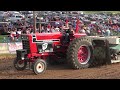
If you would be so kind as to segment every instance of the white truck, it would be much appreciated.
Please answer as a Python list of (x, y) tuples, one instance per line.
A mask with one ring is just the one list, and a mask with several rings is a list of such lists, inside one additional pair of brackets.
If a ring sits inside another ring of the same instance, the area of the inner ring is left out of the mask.
[(19, 20), (21, 21), (23, 18), (21, 15), (13, 15), (9, 17), (10, 21), (15, 22)]

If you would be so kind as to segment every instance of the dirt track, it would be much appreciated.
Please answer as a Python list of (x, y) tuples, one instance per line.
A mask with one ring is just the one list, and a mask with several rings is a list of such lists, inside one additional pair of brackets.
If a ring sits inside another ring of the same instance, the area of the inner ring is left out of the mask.
[(98, 67), (91, 68), (79, 70), (75, 70), (69, 69), (67, 65), (59, 65), (49, 66), (46, 71), (45, 73), (38, 75), (34, 75), (34, 73), (30, 70), (18, 71), (14, 69), (13, 64), (13, 60), (0, 60), (0, 79), (120, 79), (120, 63), (109, 65)]

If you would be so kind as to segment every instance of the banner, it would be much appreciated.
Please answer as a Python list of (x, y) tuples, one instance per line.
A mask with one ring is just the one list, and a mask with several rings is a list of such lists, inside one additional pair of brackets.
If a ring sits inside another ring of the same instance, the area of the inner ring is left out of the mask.
[(21, 49), (22, 49), (22, 43), (21, 42), (18, 42), (14, 43), (8, 43), (8, 48), (10, 53), (16, 53), (16, 50)]
[(9, 53), (9, 52), (8, 48), (7, 43), (0, 43), (0, 53), (3, 53), (1, 54), (5, 53)]

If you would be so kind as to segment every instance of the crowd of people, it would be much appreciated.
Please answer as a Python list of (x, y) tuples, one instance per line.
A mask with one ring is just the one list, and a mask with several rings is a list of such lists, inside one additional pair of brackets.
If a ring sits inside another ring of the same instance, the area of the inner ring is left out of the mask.
[[(4, 25), (3, 28), (4, 30), (2, 31), (9, 33), (10, 35), (11, 40), (15, 40), (15, 38), (19, 38), (21, 34), (27, 34), (34, 33), (34, 31), (43, 33), (52, 33), (65, 31), (63, 30), (67, 28), (75, 32), (76, 28), (80, 27), (79, 28), (78, 33), (85, 33), (89, 36), (93, 35), (97, 35), (110, 36), (115, 34), (116, 36), (120, 31), (120, 23), (119, 25), (120, 19), (120, 15), (118, 14), (107, 14), (103, 13), (101, 14), (91, 14), (89, 15), (83, 14), (71, 16), (67, 15), (69, 16), (62, 18), (64, 17), (57, 16), (47, 15), (39, 20), (41, 24), (40, 25), (38, 21), (36, 25), (36, 30), (35, 30), (34, 30), (33, 23), (28, 22), (25, 20), (18, 20), (17, 22), (13, 23), (9, 23), (8, 25)], [(79, 21), (79, 23), (76, 22)], [(45, 23), (42, 23), (43, 22)]]
[(4, 34), (9, 35), (10, 39), (14, 41), (14, 40), (19, 38), (21, 35), (22, 34), (28, 32), (26, 31), (32, 32), (32, 28), (33, 26), (32, 25), (26, 26), (28, 25), (24, 25), (26, 24), (18, 20), (18, 22), (6, 24), (2, 24), (1, 29), (2, 32), (0, 33), (4, 35)]

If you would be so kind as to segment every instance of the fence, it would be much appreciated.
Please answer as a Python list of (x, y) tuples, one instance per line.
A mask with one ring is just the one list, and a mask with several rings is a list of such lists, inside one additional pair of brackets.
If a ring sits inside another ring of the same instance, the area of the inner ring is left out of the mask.
[(21, 40), (20, 38), (14, 41), (11, 41), (9, 37), (6, 35), (0, 35), (0, 54), (8, 53), (13, 54), (15, 54), (17, 49), (22, 49), (22, 45)]
[(17, 42), (13, 43), (0, 43), (0, 54), (8, 53), (13, 54), (17, 53), (16, 52), (16, 50), (21, 49), (22, 49), (22, 43), (20, 42)]

